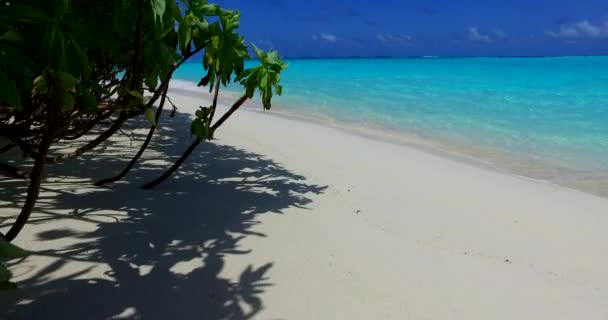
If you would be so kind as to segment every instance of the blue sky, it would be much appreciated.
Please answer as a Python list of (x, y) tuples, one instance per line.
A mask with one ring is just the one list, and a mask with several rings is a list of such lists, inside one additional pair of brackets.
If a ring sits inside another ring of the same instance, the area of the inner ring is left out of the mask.
[(421, 55), (458, 56), (500, 55), (504, 56), (539, 55), (608, 55), (608, 0), (430, 0), (425, 1), (383, 0), (362, 1), (328, 0), (224, 0), (219, 2), (223, 7), (238, 8), (242, 13), (241, 31), (247, 39), (265, 49), (271, 48), (278, 49), (282, 55), (291, 57), (316, 56), (417, 56)]

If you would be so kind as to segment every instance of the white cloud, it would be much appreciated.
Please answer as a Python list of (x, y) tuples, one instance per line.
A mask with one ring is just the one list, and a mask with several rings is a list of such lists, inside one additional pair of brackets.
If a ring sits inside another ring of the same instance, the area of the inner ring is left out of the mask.
[(467, 31), (468, 31), (468, 36), (469, 40), (478, 42), (489, 43), (493, 42), (493, 40), (490, 36), (486, 34), (482, 34), (478, 29), (477, 27), (469, 27)]
[(587, 20), (583, 20), (572, 24), (565, 25), (561, 25), (558, 31), (551, 31), (553, 30), (546, 31), (546, 34), (551, 37), (557, 38), (572, 39), (578, 39), (583, 38), (592, 39), (597, 38), (608, 37), (608, 18), (606, 18), (602, 24), (595, 25)]
[(585, 21), (579, 22), (576, 26), (585, 34), (591, 37), (599, 37), (602, 32), (602, 30), (598, 27), (593, 25), (586, 20)]
[(312, 36), (313, 40), (322, 40), (324, 41), (333, 43), (337, 41), (337, 37), (334, 34), (322, 32), (319, 35), (315, 34)]
[(408, 35), (404, 35), (384, 34), (380, 33), (376, 35), (377, 40), (385, 44), (391, 44), (406, 45), (410, 43), (412, 39), (412, 37)]
[(499, 39), (505, 39), (507, 36), (506, 32), (504, 30), (500, 29), (496, 29), (494, 32), (495, 36)]

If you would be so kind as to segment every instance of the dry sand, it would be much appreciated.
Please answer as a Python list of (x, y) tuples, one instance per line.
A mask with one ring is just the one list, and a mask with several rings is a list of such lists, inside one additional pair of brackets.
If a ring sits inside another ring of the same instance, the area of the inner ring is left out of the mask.
[[(608, 319), (608, 199), (532, 180), (506, 175), (404, 146), (358, 136), (328, 126), (247, 110), (239, 111), (217, 134), (217, 141), (203, 145), (173, 179), (152, 191), (139, 190), (137, 186), (160, 173), (191, 141), (187, 127), (188, 116), (201, 99), (174, 95), (181, 112), (166, 121), (145, 160), (123, 182), (106, 189), (91, 186), (92, 179), (109, 175), (123, 167), (146, 133), (143, 129), (133, 131), (133, 143), (124, 137), (102, 147), (106, 151), (50, 168), (37, 212), (16, 243), (37, 253), (11, 267), (22, 289), (9, 293), (0, 293), (0, 319), (485, 319)], [(16, 212), (24, 187), (23, 181), (5, 180), (0, 183), (0, 221), (4, 227)], [(131, 128), (145, 128), (144, 122), (131, 122)]]

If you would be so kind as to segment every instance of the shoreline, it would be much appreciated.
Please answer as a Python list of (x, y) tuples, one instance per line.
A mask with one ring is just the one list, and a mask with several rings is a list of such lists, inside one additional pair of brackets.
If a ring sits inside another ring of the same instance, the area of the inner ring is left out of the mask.
[[(451, 139), (426, 136), (413, 131), (388, 129), (380, 126), (368, 123), (357, 123), (338, 120), (328, 116), (318, 114), (312, 115), (302, 111), (290, 109), (289, 106), (275, 106), (271, 111), (263, 111), (261, 105), (256, 101), (248, 101), (248, 107), (243, 107), (244, 111), (264, 113), (276, 117), (297, 121), (303, 121), (333, 128), (350, 134), (368, 139), (385, 142), (408, 147), (437, 156), (516, 177), (553, 185), (601, 197), (608, 198), (608, 175), (602, 172), (579, 169), (553, 163), (547, 159), (536, 159), (515, 151), (506, 151)], [(195, 86), (188, 88), (172, 88), (172, 91), (195, 98), (205, 98), (205, 93)], [(227, 96), (234, 100), (239, 96), (233, 91), (226, 90), (219, 96)], [(194, 84), (186, 80), (178, 80), (177, 83)]]
[[(0, 319), (109, 319), (226, 318), (250, 313), (252, 319), (545, 319), (606, 319), (608, 312), (608, 256), (608, 199), (589, 194), (496, 172), (406, 146), (352, 134), (338, 128), (261, 112), (255, 103), (248, 103), (242, 112), (236, 112), (211, 142), (200, 145), (173, 177), (153, 190), (142, 190), (138, 186), (164, 172), (192, 141), (189, 126), (194, 109), (209, 98), (171, 95), (179, 109), (174, 118), (164, 118), (147, 151), (125, 179), (109, 187), (95, 187), (91, 182), (123, 169), (147, 134), (148, 122), (136, 118), (124, 128), (133, 134), (116, 136), (99, 152), (49, 168), (35, 212), (15, 244), (33, 251), (31, 256), (10, 267), (20, 287), (16, 292), (0, 292)], [(0, 220), (4, 225), (17, 215), (26, 183), (8, 178), (0, 186), (7, 194), (0, 208)]]

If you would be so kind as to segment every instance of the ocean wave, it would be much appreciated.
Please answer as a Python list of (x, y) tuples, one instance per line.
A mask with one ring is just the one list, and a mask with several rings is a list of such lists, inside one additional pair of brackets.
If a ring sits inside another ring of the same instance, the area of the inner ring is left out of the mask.
[(171, 89), (177, 89), (191, 91), (199, 93), (201, 90), (197, 85), (196, 83), (192, 81), (176, 79), (172, 79), (169, 85), (170, 90)]

